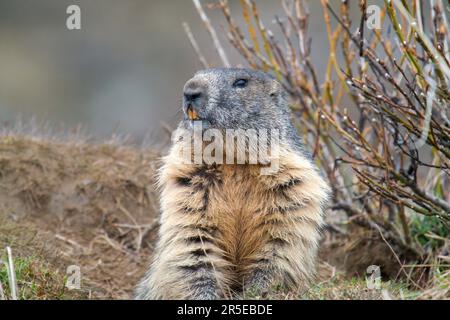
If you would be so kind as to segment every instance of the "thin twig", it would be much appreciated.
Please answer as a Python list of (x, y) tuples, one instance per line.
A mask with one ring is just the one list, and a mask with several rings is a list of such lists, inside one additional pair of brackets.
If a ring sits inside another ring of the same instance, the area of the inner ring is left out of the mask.
[(189, 23), (183, 22), (183, 24), (182, 24), (186, 34), (192, 46), (196, 53), (198, 58), (202, 64), (204, 68), (209, 68), (209, 65), (206, 59), (202, 53), (192, 33), (188, 24)]
[(8, 247), (6, 247), (8, 258), (8, 265), (7, 269), (8, 271), (9, 287), (10, 285), (11, 296), (12, 300), (17, 300), (17, 291), (18, 293), (17, 286), (16, 277), (13, 260), (11, 247), (10, 249), (9, 245)]
[(217, 36), (217, 34), (210, 21), (208, 17), (204, 11), (201, 5), (200, 0), (193, 0), (193, 2), (196, 8), (210, 35), (212, 39), (217, 52), (219, 55), (223, 64), (226, 68), (231, 66), (230, 64), (227, 56)]
[(418, 284), (412, 280), (408, 274), (404, 269), (404, 264), (403, 264), (398, 256), (395, 251), (390, 244), (386, 239), (383, 234), (381, 230), (377, 225), (376, 227), (377, 229), (383, 241), (384, 241), (391, 251), (399, 264), (401, 269), (400, 269), (413, 284), (418, 288), (423, 290), (423, 288)]

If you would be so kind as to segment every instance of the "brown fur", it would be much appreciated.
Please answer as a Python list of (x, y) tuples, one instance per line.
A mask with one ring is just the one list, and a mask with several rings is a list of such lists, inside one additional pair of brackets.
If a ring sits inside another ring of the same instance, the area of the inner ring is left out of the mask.
[(174, 145), (161, 171), (160, 182), (162, 189), (162, 210), (160, 238), (152, 267), (140, 286), (137, 297), (143, 299), (197, 299), (230, 298), (236, 293), (253, 286), (265, 291), (275, 284), (282, 284), (286, 289), (297, 290), (314, 274), (314, 264), (323, 218), (322, 207), (327, 198), (329, 188), (310, 161), (285, 146), (281, 149), (280, 170), (276, 175), (268, 176), (260, 175), (260, 167), (256, 165), (179, 165), (180, 149), (180, 143)]

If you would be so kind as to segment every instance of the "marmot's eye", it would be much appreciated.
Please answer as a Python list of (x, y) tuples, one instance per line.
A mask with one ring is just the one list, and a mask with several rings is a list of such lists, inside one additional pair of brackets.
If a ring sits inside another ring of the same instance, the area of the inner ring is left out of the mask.
[(248, 82), (248, 80), (246, 79), (240, 79), (236, 80), (233, 84), (233, 87), (238, 88), (243, 88), (247, 86)]

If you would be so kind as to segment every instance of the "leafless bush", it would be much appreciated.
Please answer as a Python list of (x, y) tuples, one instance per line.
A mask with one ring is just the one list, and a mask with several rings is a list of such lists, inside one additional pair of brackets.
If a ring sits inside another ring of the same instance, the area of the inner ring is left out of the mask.
[[(243, 22), (238, 24), (226, 1), (221, 0), (207, 6), (221, 11), (225, 19), (226, 37), (251, 67), (271, 72), (284, 86), (290, 95), (296, 124), (307, 144), (312, 146), (313, 156), (328, 178), (333, 188), (333, 203), (331, 209), (344, 211), (347, 218), (345, 224), (377, 232), (383, 239), (399, 248), (401, 254), (407, 252), (419, 260), (431, 256), (435, 257), (448, 248), (450, 213), (449, 163), (450, 155), (449, 88), (450, 76), (449, 29), (446, 17), (449, 13), (442, 0), (432, 2), (388, 0), (380, 11), (381, 29), (367, 28), (367, 1), (340, 1), (336, 10), (326, 0), (322, 0), (324, 22), (327, 27), (330, 52), (323, 83), (311, 61), (311, 39), (308, 33), (309, 14), (307, 2), (302, 0), (280, 1), (284, 11), (284, 17), (274, 17), (282, 37), (275, 37), (261, 19), (255, 2), (251, 0), (240, 0)], [(355, 24), (350, 20), (349, 5), (359, 5), (361, 17)], [(224, 65), (229, 62), (217, 38), (214, 42)], [(216, 34), (209, 20), (205, 25), (212, 35)], [(343, 98), (352, 100), (344, 109), (341, 102)], [(194, 1), (198, 10), (203, 11), (199, 1)], [(448, 257), (441, 256), (441, 262), (448, 262)], [(196, 47), (195, 40), (190, 33), (190, 39)], [(202, 20), (207, 18), (202, 12)], [(201, 56), (197, 45), (196, 51)]]

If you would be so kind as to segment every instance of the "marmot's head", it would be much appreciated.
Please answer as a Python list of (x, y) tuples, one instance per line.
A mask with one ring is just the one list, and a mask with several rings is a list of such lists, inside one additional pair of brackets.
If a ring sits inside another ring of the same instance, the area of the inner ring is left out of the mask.
[(285, 129), (291, 126), (289, 110), (287, 106), (285, 91), (280, 84), (271, 76), (263, 72), (249, 69), (227, 68), (219, 68), (217, 69), (208, 69), (197, 72), (184, 86), (183, 110), (184, 116), (181, 126), (187, 129), (193, 126), (194, 121), (201, 121), (203, 128), (230, 129), (270, 129), (274, 128)]

